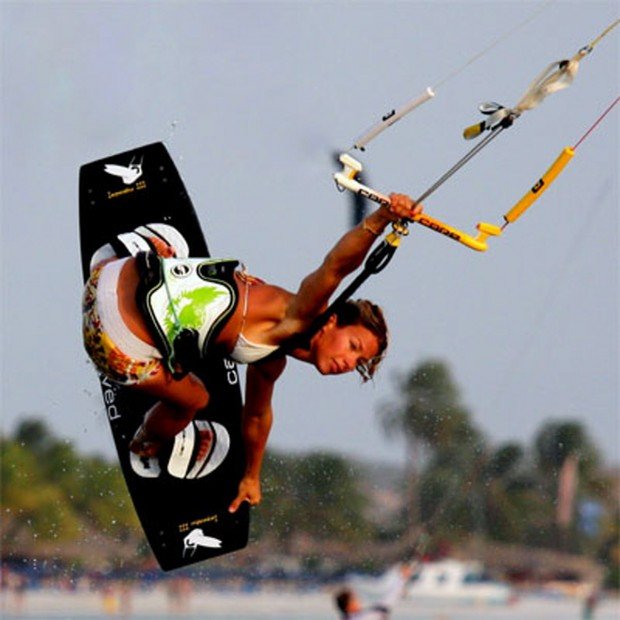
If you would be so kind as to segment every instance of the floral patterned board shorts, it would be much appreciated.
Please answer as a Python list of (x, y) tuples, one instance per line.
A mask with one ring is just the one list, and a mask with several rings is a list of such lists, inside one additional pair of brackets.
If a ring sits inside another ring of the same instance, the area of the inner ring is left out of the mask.
[(103, 270), (108, 262), (94, 268), (85, 286), (83, 297), (83, 336), (85, 349), (98, 370), (110, 379), (118, 383), (125, 385), (140, 383), (155, 375), (162, 369), (163, 365), (160, 358), (147, 355), (143, 356), (132, 356), (124, 352), (111, 338), (106, 332), (103, 324), (98, 306), (98, 284)]

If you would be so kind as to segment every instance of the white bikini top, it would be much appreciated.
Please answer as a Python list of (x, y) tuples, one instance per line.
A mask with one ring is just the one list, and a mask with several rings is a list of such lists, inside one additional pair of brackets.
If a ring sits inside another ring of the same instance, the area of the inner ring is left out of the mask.
[[(277, 345), (270, 345), (254, 343), (246, 338), (242, 334), (248, 307), (248, 303), (250, 282), (250, 278), (246, 276), (245, 283), (245, 290), (243, 314), (241, 327), (238, 338), (234, 347), (230, 354), (230, 358), (239, 363), (248, 364), (256, 362), (268, 356), (280, 347)], [(245, 273), (244, 265), (241, 273)]]
[(240, 333), (234, 348), (230, 355), (233, 360), (239, 363), (249, 364), (261, 360), (269, 355), (280, 347), (277, 345), (269, 345), (253, 343), (244, 337), (242, 333)]

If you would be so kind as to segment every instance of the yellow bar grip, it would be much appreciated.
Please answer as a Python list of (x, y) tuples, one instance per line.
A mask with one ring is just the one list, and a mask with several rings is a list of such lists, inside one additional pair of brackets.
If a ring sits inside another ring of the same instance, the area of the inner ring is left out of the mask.
[(484, 251), (488, 248), (485, 240), (488, 234), (482, 239), (475, 238), (443, 222), (432, 217), (425, 213), (423, 213), (414, 217), (413, 221), (434, 231), (444, 235), (477, 251)]
[(555, 179), (561, 172), (574, 155), (575, 151), (570, 147), (566, 147), (555, 161), (542, 177), (538, 181), (503, 217), (507, 223), (512, 223), (517, 219), (533, 204)]

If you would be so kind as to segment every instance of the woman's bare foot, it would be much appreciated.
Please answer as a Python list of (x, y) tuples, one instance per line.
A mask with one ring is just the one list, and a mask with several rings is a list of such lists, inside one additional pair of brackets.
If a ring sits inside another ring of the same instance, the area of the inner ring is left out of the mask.
[(142, 424), (140, 425), (129, 445), (130, 451), (144, 458), (151, 458), (157, 456), (161, 448), (162, 442), (149, 437)]
[(211, 449), (213, 441), (213, 432), (208, 429), (202, 429), (198, 431), (199, 437), (199, 448), (196, 459), (200, 461), (207, 457)]

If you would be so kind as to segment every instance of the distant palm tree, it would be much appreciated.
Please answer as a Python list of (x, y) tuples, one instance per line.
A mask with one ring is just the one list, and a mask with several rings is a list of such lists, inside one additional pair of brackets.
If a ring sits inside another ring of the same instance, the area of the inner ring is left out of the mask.
[[(432, 517), (423, 507), (425, 503), (422, 497), (420, 485), (423, 465), (428, 465), (432, 458), (442, 454), (444, 459), (449, 452), (455, 457), (458, 452), (462, 457), (462, 450), (480, 443), (481, 437), (470, 423), (468, 410), (461, 403), (459, 391), (446, 364), (441, 361), (429, 360), (422, 363), (398, 381), (399, 392), (394, 402), (387, 405), (381, 410), (380, 415), (384, 431), (389, 438), (399, 437), (405, 441), (407, 453), (407, 480), (405, 520), (407, 529), (421, 526)], [(445, 467), (437, 467), (435, 479), (430, 481), (427, 489), (431, 505), (435, 505), (435, 510), (444, 510), (446, 501), (439, 505), (436, 491), (443, 495), (454, 491), (455, 479), (460, 479), (462, 472), (455, 471), (455, 467), (449, 466), (447, 478)]]

